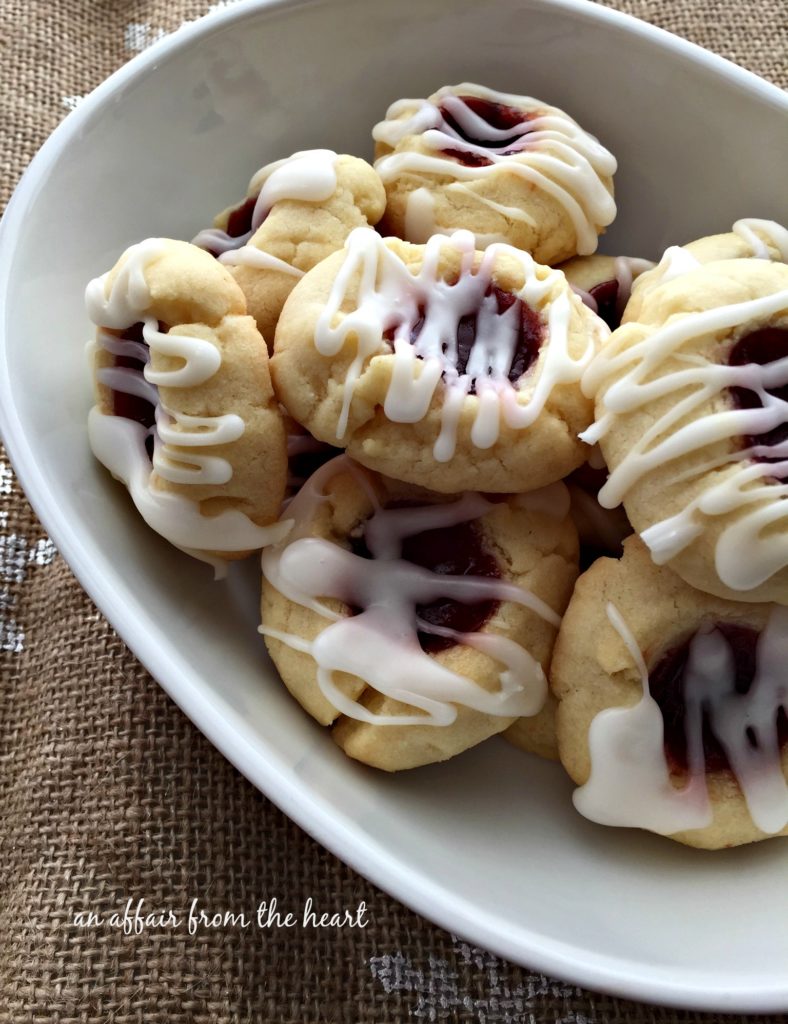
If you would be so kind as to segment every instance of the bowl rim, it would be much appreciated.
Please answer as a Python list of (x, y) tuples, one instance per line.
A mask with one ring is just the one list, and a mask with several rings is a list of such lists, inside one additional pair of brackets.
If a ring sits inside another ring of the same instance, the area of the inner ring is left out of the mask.
[[(696, 975), (677, 981), (673, 972), (657, 966), (640, 965), (542, 937), (524, 926), (503, 936), (494, 915), (483, 914), (474, 903), (413, 873), (406, 864), (323, 805), (266, 750), (256, 745), (242, 718), (228, 708), (220, 711), (193, 683), (185, 667), (128, 613), (128, 597), (113, 579), (91, 570), (92, 552), (70, 522), (60, 517), (57, 500), (36, 461), (15, 405), (8, 363), (7, 296), (12, 264), (13, 241), (50, 168), (70, 142), (116, 90), (140, 78), (164, 60), (219, 29), (282, 9), (312, 6), (316, 0), (244, 0), (185, 24), (135, 56), (101, 83), (55, 128), (22, 175), (0, 223), (0, 431), (18, 478), (37, 516), (85, 591), (164, 690), (209, 740), (247, 779), (305, 831), (362, 876), (435, 924), (518, 965), (599, 992), (691, 1010), (762, 1013), (788, 1011), (788, 984), (769, 984), (751, 975), (745, 984), (714, 976)], [(588, 0), (523, 0), (530, 7), (561, 10), (569, 16), (625, 29), (700, 65), (788, 113), (788, 95), (774, 85), (726, 59), (661, 28)]]

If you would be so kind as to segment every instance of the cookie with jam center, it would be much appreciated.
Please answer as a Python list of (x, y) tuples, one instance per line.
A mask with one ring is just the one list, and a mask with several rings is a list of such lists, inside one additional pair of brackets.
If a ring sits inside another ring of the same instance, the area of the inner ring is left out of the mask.
[(696, 591), (667, 568), (656, 566), (642, 542), (635, 536), (625, 540), (622, 559), (599, 559), (577, 582), (556, 643), (549, 679), (558, 702), (557, 731), (561, 761), (579, 787), (573, 799), (579, 812), (604, 825), (648, 829), (690, 846), (717, 849), (788, 835), (788, 699), (784, 671), (788, 640), (788, 609), (778, 605), (732, 602)]
[(757, 259), (712, 261), (654, 286), (644, 293), (637, 320), (629, 320), (613, 333), (583, 377), (583, 389), (595, 400), (596, 424), (582, 436), (590, 442), (598, 442), (611, 473), (598, 498), (607, 508), (623, 503), (630, 521), (659, 564), (666, 564), (696, 588), (731, 600), (788, 602), (788, 264)]
[(128, 248), (111, 271), (89, 284), (86, 299), (89, 315), (98, 328), (90, 350), (96, 403), (89, 416), (89, 438), (94, 455), (127, 487), (137, 508), (150, 527), (177, 546), (205, 560), (239, 558), (281, 536), (283, 527), (275, 525), (284, 495), (287, 473), (287, 445), (283, 416), (273, 394), (268, 367), (268, 352), (252, 318), (247, 315), (243, 293), (225, 268), (204, 251), (185, 242), (153, 238)]
[(561, 264), (559, 268), (564, 272), (573, 289), (593, 312), (602, 318), (610, 329), (614, 330), (620, 325), (634, 285), (641, 275), (655, 266), (651, 261), (634, 257), (617, 257), (595, 254), (588, 256), (578, 256)]
[(545, 674), (560, 619), (577, 573), (577, 537), (568, 515), (568, 496), (561, 484), (538, 492), (494, 501), (477, 493), (447, 497), (383, 478), (341, 456), (317, 471), (288, 506), (287, 517), (296, 520), (291, 534), (263, 555), (262, 633), (284, 684), (318, 723), (330, 727), (334, 739), (349, 756), (389, 772), (444, 760), (503, 730), (521, 716), (539, 714), (548, 693)]
[(582, 374), (608, 331), (571, 290), (563, 274), (535, 263), (529, 255), (504, 244), (477, 251), (469, 231), (434, 237), (423, 247), (380, 235), (370, 229), (358, 229), (349, 236), (345, 247), (308, 273), (292, 292), (279, 321), (271, 370), (278, 397), (294, 418), (320, 440), (341, 447), (362, 464), (388, 476), (448, 494), (473, 489), (504, 494), (539, 488), (560, 479), (585, 460), (587, 448), (576, 436), (591, 422), (592, 408), (578, 386)]
[(384, 119), (372, 129), (376, 145), (376, 168), (385, 185), (387, 198), (383, 229), (412, 242), (424, 243), (431, 235), (461, 228), (473, 231), (479, 249), (501, 240), (532, 254), (539, 262), (552, 265), (578, 254), (595, 252), (599, 236), (617, 214), (612, 190), (617, 161), (600, 142), (563, 111), (531, 97), (503, 93), (472, 83), (443, 87), (426, 99), (401, 99), (390, 106)]

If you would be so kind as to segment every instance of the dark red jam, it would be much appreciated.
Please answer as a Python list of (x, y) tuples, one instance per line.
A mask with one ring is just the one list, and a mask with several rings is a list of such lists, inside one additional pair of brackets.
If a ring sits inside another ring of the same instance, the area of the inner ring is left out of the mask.
[[(445, 126), (453, 131), (462, 140), (474, 146), (493, 150), (506, 156), (522, 149), (522, 138), (527, 130), (524, 126), (535, 116), (512, 107), (478, 97), (464, 96), (458, 98), (474, 113), (494, 129), (502, 131), (512, 130), (511, 137), (494, 139), (486, 138), (475, 138), (466, 132), (444, 104), (439, 107)], [(470, 152), (460, 148), (447, 148), (442, 151), (464, 165), (477, 167), (488, 165), (493, 161), (481, 154)]]
[[(475, 523), (467, 522), (448, 527), (426, 531), (404, 539), (402, 546), (402, 559), (442, 575), (501, 578), (497, 559), (485, 548), (482, 535)], [(432, 625), (448, 628), (463, 633), (478, 632), (495, 612), (499, 602), (495, 600), (484, 600), (464, 604), (454, 599), (444, 598), (422, 605), (417, 605), (415, 610), (417, 617)], [(456, 645), (453, 639), (418, 632), (419, 642), (425, 652), (434, 654)], [(354, 553), (367, 558), (371, 557), (363, 537), (351, 540)], [(402, 503), (396, 503), (393, 507), (407, 507)]]
[[(137, 422), (149, 430), (155, 425), (155, 407), (145, 399), (136, 395), (112, 389), (112, 414)], [(143, 372), (146, 363), (138, 359), (126, 356), (115, 355), (113, 361), (114, 366)], [(120, 340), (137, 342), (146, 345), (143, 335), (143, 323), (139, 322), (128, 328), (119, 336)], [(146, 448), (150, 457), (152, 457), (153, 445), (153, 437), (149, 435), (146, 439)], [(165, 326), (160, 323), (159, 330), (166, 330)]]
[[(544, 333), (544, 325), (538, 314), (514, 295), (490, 283), (484, 297), (495, 296), (498, 316), (502, 316), (513, 306), (517, 306), (519, 314), (518, 333), (514, 353), (507, 376), (511, 384), (516, 384), (533, 363), (537, 357)], [(461, 375), (465, 373), (476, 339), (478, 324), (478, 311), (464, 315), (459, 321), (456, 336), (457, 355), (456, 364), (457, 373)], [(419, 317), (410, 332), (411, 345), (416, 343), (425, 322), (426, 309), (422, 306)], [(469, 393), (476, 394), (476, 379), (471, 382)], [(384, 334), (390, 341), (393, 337), (394, 328)], [(449, 346), (444, 341), (444, 354)]]
[(252, 228), (252, 221), (255, 207), (258, 197), (254, 196), (248, 198), (241, 204), (232, 210), (229, 215), (226, 229), (226, 233), (232, 238), (237, 238), (250, 232)]
[[(666, 653), (649, 673), (649, 688), (662, 713), (664, 724), (664, 749), (671, 768), (685, 773), (688, 767), (688, 750), (686, 732), (686, 709), (684, 693), (684, 681), (692, 635), (679, 645)], [(735, 693), (748, 695), (756, 674), (756, 649), (760, 634), (752, 628), (719, 621), (715, 626), (723, 635), (730, 646), (735, 666)], [(722, 746), (712, 730), (707, 709), (703, 714), (703, 744), (706, 772), (715, 772), (730, 769), (729, 762)], [(776, 727), (780, 747), (788, 740), (788, 720), (781, 706), (776, 713)], [(747, 729), (747, 740), (753, 748), (757, 748), (757, 739), (754, 733)]]
[[(252, 195), (230, 211), (225, 232), (231, 239), (242, 239), (251, 233), (254, 210), (257, 202), (257, 197)], [(228, 251), (241, 246), (240, 241), (234, 246), (226, 244), (221, 248), (221, 252)], [(208, 252), (215, 257), (220, 256), (220, 250), (205, 247)]]
[(620, 326), (620, 312), (618, 306), (619, 283), (615, 278), (596, 285), (588, 292), (597, 304), (597, 315), (613, 330)]
[[(750, 333), (741, 338), (733, 347), (728, 357), (729, 364), (735, 366), (754, 364), (765, 365), (788, 356), (788, 329), (767, 327)], [(780, 444), (788, 440), (788, 421), (760, 435), (750, 435), (742, 437), (743, 447), (749, 447), (756, 445), (768, 447)], [(733, 387), (730, 392), (737, 407), (743, 409), (759, 408), (763, 405), (758, 394), (749, 388)], [(788, 378), (784, 386), (768, 390), (770, 394), (784, 401), (788, 401)], [(769, 462), (784, 461), (787, 457), (783, 455), (767, 456), (769, 455), (755, 456), (756, 461)]]

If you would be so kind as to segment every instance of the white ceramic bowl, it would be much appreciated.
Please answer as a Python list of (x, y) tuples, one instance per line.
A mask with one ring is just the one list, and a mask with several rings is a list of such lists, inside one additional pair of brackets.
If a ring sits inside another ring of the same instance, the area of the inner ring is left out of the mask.
[(323, 0), (284, 3), (249, 0), (178, 32), (139, 56), (95, 91), (59, 128), (34, 161), (7, 212), (0, 241), (0, 308), (4, 309), (0, 381), (1, 426), (20, 479), (47, 529), (89, 593), (130, 646), (187, 714), (246, 776), (316, 838), (387, 891), (448, 929), (511, 960), (584, 985), (642, 999), (711, 1010), (788, 1010), (788, 889), (783, 841), (713, 855), (689, 850), (652, 836), (594, 826), (574, 814), (570, 784), (557, 766), (524, 757), (500, 740), (492, 741), (445, 765), (389, 777), (350, 763), (290, 699), (269, 666), (258, 634), (255, 566), (233, 573), (226, 596), (204, 570), (158, 540), (135, 515), (128, 497), (89, 456), (85, 425), (90, 396), (82, 348), (90, 330), (81, 303), (86, 280), (109, 267), (126, 244), (150, 234), (188, 238), (243, 189), (253, 169), (298, 148), (321, 147), (370, 155), (369, 129), (395, 97), (426, 95), (443, 83), (475, 79), (504, 90), (534, 94), (569, 110), (621, 158), (616, 190), (621, 214), (605, 240), (606, 250), (655, 257), (665, 245), (729, 227), (738, 216), (785, 218), (785, 169), (788, 165), (787, 96), (751, 75), (657, 29), (580, 0)]

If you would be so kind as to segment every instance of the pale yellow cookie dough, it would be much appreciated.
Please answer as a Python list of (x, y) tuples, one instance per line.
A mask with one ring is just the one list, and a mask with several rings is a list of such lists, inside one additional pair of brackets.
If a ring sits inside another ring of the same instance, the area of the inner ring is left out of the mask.
[(648, 292), (664, 281), (695, 266), (722, 260), (754, 258), (766, 258), (775, 262), (785, 262), (785, 252), (778, 246), (775, 231), (785, 234), (785, 229), (771, 222), (754, 220), (749, 222), (751, 231), (757, 239), (758, 251), (754, 251), (753, 244), (745, 234), (732, 231), (708, 236), (688, 242), (667, 252), (658, 265), (638, 277), (623, 317), (623, 322), (639, 319), (642, 306)]

